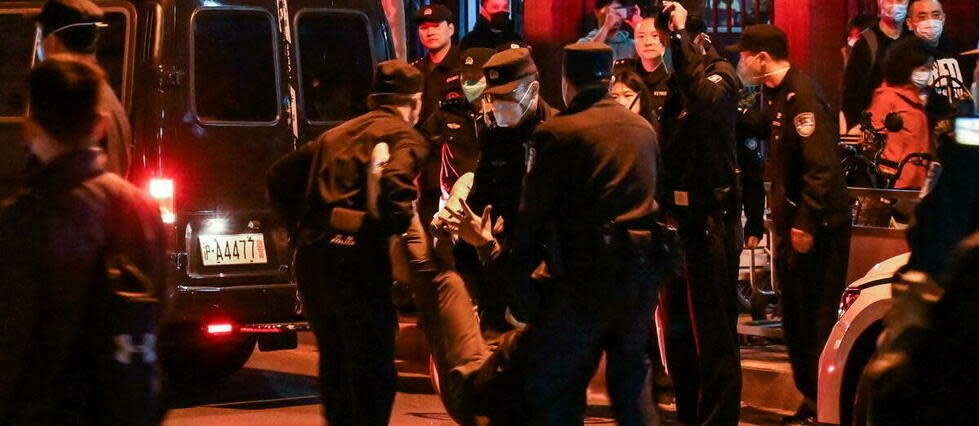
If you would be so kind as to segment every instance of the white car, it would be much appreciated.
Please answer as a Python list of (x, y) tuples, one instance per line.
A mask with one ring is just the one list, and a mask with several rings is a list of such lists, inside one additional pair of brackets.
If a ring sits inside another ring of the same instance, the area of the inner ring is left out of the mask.
[(838, 320), (829, 337), (820, 357), (818, 382), (817, 419), (820, 423), (850, 425), (857, 385), (862, 371), (876, 350), (876, 343), (883, 328), (883, 318), (893, 304), (892, 287), (895, 272), (909, 261), (910, 253), (904, 253), (877, 264), (862, 277), (849, 285), (841, 297)]

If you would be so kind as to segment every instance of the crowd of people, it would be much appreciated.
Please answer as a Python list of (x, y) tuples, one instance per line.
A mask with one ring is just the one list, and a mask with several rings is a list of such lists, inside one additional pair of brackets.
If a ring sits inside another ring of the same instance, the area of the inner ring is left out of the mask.
[[(713, 44), (703, 23), (679, 2), (665, 1), (647, 17), (631, 0), (598, 0), (595, 5), (596, 28), (562, 50), (563, 111), (546, 103), (532, 49), (513, 29), (507, 0), (482, 0), (478, 24), (457, 46), (453, 13), (437, 3), (420, 8), (413, 19), (426, 54), (413, 64), (394, 59), (377, 64), (366, 113), (329, 130), (276, 162), (267, 175), (269, 206), (284, 219), (296, 251), (294, 273), (318, 345), (324, 416), (331, 425), (387, 425), (396, 390), (394, 279), (406, 283), (436, 364), (441, 398), (448, 413), (460, 424), (582, 424), (586, 410), (586, 389), (604, 354), (613, 415), (623, 425), (657, 424), (657, 396), (671, 386), (680, 422), (691, 425), (738, 425), (742, 385), (739, 342), (737, 289), (741, 249), (756, 247), (765, 233), (766, 180), (784, 329), (795, 382), (805, 401), (783, 424), (814, 424), (818, 358), (835, 320), (850, 250), (850, 205), (838, 142), (840, 133), (885, 127), (887, 114), (898, 113), (904, 124), (889, 133), (880, 166), (895, 176), (894, 189), (922, 188), (925, 170), (899, 172), (906, 155), (939, 151), (936, 127), (961, 113), (974, 90), (973, 60), (943, 34), (945, 17), (940, 0), (879, 0), (880, 19), (854, 20), (846, 39), (842, 108), (835, 109), (818, 84), (789, 60), (789, 40), (779, 27), (763, 23), (745, 28), (738, 43), (721, 49)], [(113, 306), (135, 306), (104, 287), (105, 259), (121, 258), (117, 267), (132, 284), (159, 283), (163, 271), (162, 224), (151, 200), (125, 181), (128, 123), (93, 56), (101, 10), (86, 0), (50, 0), (38, 18), (39, 60), (32, 73), (25, 139), (38, 171), (21, 194), (0, 211), (0, 300), (19, 300), (0, 312), (0, 424), (47, 424), (52, 419), (97, 417), (94, 423), (116, 424), (110, 397), (98, 389), (115, 371), (103, 367), (106, 349), (98, 346), (80, 357), (63, 356), (84, 341), (103, 339), (91, 328), (93, 300)], [(157, 412), (148, 407), (128, 423), (154, 423)], [(664, 339), (657, 339), (653, 319), (658, 306)], [(13, 403), (15, 395), (48, 395), (26, 403)], [(154, 344), (146, 337), (127, 346), (140, 351)], [(37, 263), (48, 258), (64, 259), (55, 269)], [(163, 296), (146, 284), (145, 299)], [(739, 55), (735, 66), (724, 55)]]

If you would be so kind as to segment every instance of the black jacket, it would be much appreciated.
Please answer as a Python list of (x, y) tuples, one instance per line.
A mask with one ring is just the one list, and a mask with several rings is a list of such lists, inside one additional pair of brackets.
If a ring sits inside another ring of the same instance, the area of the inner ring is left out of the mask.
[(460, 43), (460, 49), (463, 50), (474, 47), (480, 47), (496, 49), (505, 43), (519, 41), (523, 39), (514, 31), (512, 20), (505, 30), (498, 32), (494, 32), (488, 20), (480, 14), (476, 24), (470, 32), (464, 37)]
[[(317, 139), (280, 159), (270, 168), (267, 181), (267, 195), (272, 207), (286, 222), (293, 237), (315, 236), (326, 230), (326, 219), (330, 208), (338, 206), (365, 211), (367, 204), (367, 172), (375, 144), (383, 142), (389, 145), (390, 159), (383, 171), (378, 205), (381, 215), (381, 228), (384, 233), (403, 234), (414, 214), (413, 203), (418, 194), (413, 181), (428, 154), (429, 146), (420, 133), (407, 123), (394, 108), (382, 107), (350, 120), (326, 132)], [(310, 173), (317, 173), (311, 189), (307, 195)]]
[(417, 60), (411, 64), (420, 70), (424, 76), (423, 106), (419, 123), (424, 123), (431, 114), (438, 110), (441, 101), (448, 98), (447, 94), (454, 91), (457, 96), (462, 96), (460, 76), (461, 58), (460, 48), (453, 44), (441, 63), (433, 64), (428, 54)]
[(109, 342), (108, 325), (96, 322), (99, 306), (93, 305), (96, 295), (107, 293), (104, 262), (110, 240), (116, 242), (115, 251), (128, 257), (156, 286), (155, 293), (163, 300), (163, 282), (166, 269), (165, 236), (158, 204), (143, 192), (116, 175), (102, 172), (103, 154), (96, 149), (63, 154), (41, 169), (29, 182), (25, 191), (0, 213), (0, 349), (0, 424), (90, 424), (98, 422), (98, 405), (93, 399), (101, 385), (93, 376), (94, 356)]
[(712, 48), (703, 56), (684, 30), (674, 35), (671, 48), (675, 71), (669, 81), (669, 94), (660, 119), (660, 142), (663, 158), (663, 179), (666, 192), (660, 199), (664, 207), (688, 204), (690, 209), (703, 210), (716, 189), (734, 187), (737, 164), (735, 139), (736, 135), (738, 94), (741, 84), (733, 66), (719, 57)]
[(786, 236), (791, 228), (796, 228), (814, 235), (823, 229), (832, 229), (849, 224), (849, 200), (842, 172), (839, 150), (837, 146), (838, 120), (831, 110), (821, 90), (811, 78), (793, 67), (786, 74), (779, 87), (765, 89), (766, 104), (765, 109), (767, 121), (771, 125), (768, 160), (768, 175), (772, 182), (770, 201), (776, 232)]
[(739, 107), (738, 136), (738, 162), (740, 170), (741, 196), (741, 209), (744, 213), (746, 220), (744, 226), (744, 237), (752, 236), (761, 238), (765, 232), (764, 225), (765, 191), (764, 184), (765, 178), (764, 173), (767, 150), (766, 142), (770, 130), (761, 107), (761, 97), (759, 91), (748, 92), (743, 90), (742, 99)]
[(665, 65), (662, 64), (651, 72), (645, 70), (640, 59), (634, 58), (629, 58), (616, 61), (614, 65), (617, 70), (621, 68), (630, 70), (636, 73), (642, 78), (650, 92), (651, 99), (650, 103), (655, 113), (656, 122), (652, 123), (659, 132), (659, 117), (662, 116), (664, 107), (669, 97), (669, 87), (668, 82), (670, 75)]
[[(502, 215), (505, 223), (515, 226), (523, 180), (527, 170), (528, 146), (533, 133), (538, 126), (552, 117), (556, 111), (540, 98), (537, 112), (518, 127), (508, 128), (495, 126), (485, 129), (480, 138), (480, 158), (474, 178), (474, 183), (467, 204), (479, 215), (486, 206), (491, 204), (494, 220)], [(507, 226), (507, 234), (512, 234), (514, 226)]]
[[(601, 250), (601, 234), (611, 222), (649, 225), (657, 210), (656, 189), (659, 166), (659, 148), (654, 130), (645, 119), (629, 111), (607, 96), (607, 90), (593, 90), (579, 93), (566, 110), (538, 127), (533, 136), (529, 154), (528, 171), (522, 196), (513, 252), (515, 271), (512, 307), (521, 316), (533, 311), (530, 276), (541, 260), (547, 260), (549, 270), (559, 277), (588, 281), (587, 275), (602, 274), (608, 271), (596, 271), (592, 263)], [(553, 261), (560, 257), (562, 265), (556, 265)]]

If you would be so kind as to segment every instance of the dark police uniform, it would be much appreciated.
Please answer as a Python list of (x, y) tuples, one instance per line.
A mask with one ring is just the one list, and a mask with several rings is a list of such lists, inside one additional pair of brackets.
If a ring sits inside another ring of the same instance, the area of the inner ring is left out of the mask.
[[(579, 43), (565, 47), (565, 75), (583, 89), (563, 112), (539, 126), (533, 135), (519, 217), (514, 258), (518, 265), (515, 278), (518, 289), (530, 289), (530, 274), (544, 257), (555, 282), (540, 289), (541, 302), (525, 331), (528, 354), (526, 389), (532, 424), (580, 424), (584, 420), (585, 390), (604, 350), (607, 355), (607, 381), (616, 419), (622, 425), (648, 424), (652, 410), (648, 392), (642, 397), (648, 367), (646, 353), (658, 280), (651, 264), (651, 228), (657, 208), (655, 196), (659, 155), (655, 132), (645, 119), (632, 113), (608, 97), (607, 79), (611, 78), (612, 50), (602, 43)], [(517, 314), (527, 314), (527, 309), (519, 309)]]
[(619, 59), (613, 64), (617, 70), (620, 67), (636, 72), (642, 78), (650, 92), (652, 97), (651, 102), (657, 117), (661, 116), (665, 105), (669, 96), (669, 91), (668, 80), (670, 75), (665, 65), (661, 64), (656, 69), (651, 72), (646, 70), (640, 59), (635, 58)]
[[(331, 425), (387, 425), (394, 399), (397, 375), (394, 363), (394, 339), (397, 323), (391, 293), (391, 280), (387, 241), (390, 235), (403, 233), (414, 215), (412, 204), (417, 194), (412, 182), (427, 154), (428, 144), (394, 107), (382, 106), (326, 132), (319, 138), (280, 160), (270, 169), (268, 194), (273, 207), (286, 219), (297, 247), (295, 262), (296, 279), (304, 302), (304, 311), (316, 334), (320, 353), (320, 372), (325, 416)], [(401, 61), (386, 61), (378, 65), (373, 93), (416, 93), (422, 90), (421, 72)], [(367, 170), (371, 162), (373, 148), (380, 143), (388, 143), (391, 157), (380, 178), (379, 219), (363, 214), (367, 209)]]
[[(841, 169), (837, 141), (838, 126), (836, 118), (817, 85), (811, 78), (795, 68), (791, 68), (778, 88), (765, 88), (767, 117), (771, 127), (768, 172), (772, 185), (769, 203), (774, 220), (775, 266), (782, 293), (782, 307), (783, 323), (796, 385), (808, 400), (816, 401), (818, 358), (836, 320), (836, 308), (845, 285), (850, 239), (849, 201)], [(790, 232), (794, 227), (814, 236), (814, 245), (807, 254), (796, 252), (791, 245)]]
[[(424, 123), (431, 114), (438, 110), (441, 100), (462, 96), (459, 69), (461, 65), (460, 50), (451, 40), (452, 45), (449, 51), (440, 63), (433, 63), (428, 53), (411, 64), (420, 70), (424, 77), (423, 104), (420, 123)], [(415, 14), (415, 24), (419, 25), (424, 22), (444, 22), (453, 23), (454, 16), (444, 5), (434, 4), (422, 8)]]
[[(505, 225), (503, 235), (498, 237), (498, 252), (493, 256), (494, 264), (487, 268), (483, 264), (490, 260), (485, 254), (481, 262), (472, 247), (460, 242), (455, 251), (459, 269), (471, 279), (480, 308), (485, 329), (499, 332), (511, 328), (504, 320), (505, 306), (505, 290), (509, 288), (509, 275), (506, 271), (507, 259), (497, 259), (498, 255), (508, 259), (513, 242), (512, 237), (516, 227), (522, 186), (526, 171), (528, 145), (535, 128), (554, 115), (554, 110), (539, 96), (537, 109), (516, 127), (490, 126), (480, 136), (480, 157), (467, 203), (474, 212), (480, 215), (486, 206), (491, 205), (493, 222), (502, 217)], [(488, 78), (488, 93), (538, 73), (528, 49), (508, 49), (493, 56), (484, 66), (484, 72), (495, 78)]]
[[(476, 109), (461, 93), (453, 90), (445, 94), (437, 110), (420, 125), (419, 129), (431, 144), (431, 152), (424, 170), (418, 181), (421, 193), (417, 208), (419, 214), (425, 225), (437, 211), (441, 200), (446, 200), (457, 179), (463, 174), (474, 171), (479, 157), (479, 146), (478, 137), (486, 127), (485, 115)], [(492, 49), (473, 48), (463, 52), (457, 77), (479, 79), (482, 75), (482, 66), (496, 51)]]
[(738, 306), (736, 283), (730, 279), (732, 251), (740, 250), (741, 242), (736, 231), (737, 183), (736, 132), (738, 92), (741, 86), (733, 66), (720, 58), (711, 47), (704, 56), (684, 29), (672, 35), (671, 50), (676, 72), (668, 80), (669, 94), (661, 119), (665, 193), (660, 197), (669, 217), (677, 223), (683, 252), (684, 276), (667, 284), (667, 299), (660, 306), (667, 314), (666, 350), (668, 364), (673, 377), (679, 419), (686, 424), (737, 424), (740, 410), (741, 373), (737, 325)]

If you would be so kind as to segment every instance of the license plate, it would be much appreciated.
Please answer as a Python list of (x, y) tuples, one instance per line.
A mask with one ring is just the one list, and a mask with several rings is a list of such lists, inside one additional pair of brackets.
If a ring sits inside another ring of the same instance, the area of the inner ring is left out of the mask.
[(263, 264), (268, 263), (263, 233), (253, 234), (217, 235), (198, 235), (203, 265), (205, 266), (254, 264)]

